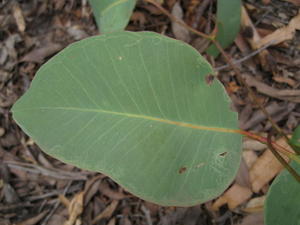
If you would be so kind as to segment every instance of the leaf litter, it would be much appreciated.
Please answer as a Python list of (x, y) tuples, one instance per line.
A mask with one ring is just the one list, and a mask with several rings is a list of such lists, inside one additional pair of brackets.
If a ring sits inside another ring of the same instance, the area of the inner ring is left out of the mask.
[[(92, 35), (98, 34), (88, 4), (78, 0), (45, 2), (36, 5), (33, 1), (25, 1), (14, 4), (10, 1), (0, 2), (1, 27), (0, 34), (1, 45), (0, 60), (1, 67), (0, 72), (0, 158), (7, 169), (1, 170), (0, 185), (0, 224), (61, 224), (78, 221), (79, 224), (118, 224), (210, 224), (224, 224), (232, 220), (236, 224), (262, 224), (262, 214), (256, 212), (261, 210), (264, 197), (269, 185), (282, 168), (275, 163), (270, 169), (269, 162), (272, 157), (264, 147), (249, 140), (244, 142), (244, 162), (240, 178), (236, 180), (220, 199), (199, 206), (186, 209), (160, 207), (140, 200), (132, 196), (105, 176), (95, 182), (91, 181), (96, 174), (63, 164), (46, 155), (20, 131), (10, 117), (9, 108), (27, 88), (36, 71), (45, 60), (73, 41)], [(251, 78), (249, 82), (254, 89), (260, 93), (259, 100), (266, 105), (280, 105), (272, 109), (273, 115), (285, 131), (289, 133), (299, 124), (300, 110), (298, 104), (291, 108), (288, 113), (282, 114), (281, 106), (286, 107), (291, 103), (298, 103), (300, 79), (299, 66), (299, 30), (299, 13), (297, 8), (299, 1), (293, 0), (265, 2), (265, 6), (258, 2), (247, 0), (244, 5), (248, 18), (242, 25), (246, 28), (250, 26), (254, 34), (247, 35), (247, 29), (243, 29), (239, 35), (240, 40), (227, 49), (234, 59), (242, 58), (273, 40), (272, 47), (259, 52), (259, 56), (253, 56), (238, 64), (244, 73)], [(258, 109), (250, 103), (245, 92), (228, 69), (223, 69), (218, 73), (221, 81), (232, 90), (230, 94), (236, 109), (239, 113), (247, 107), (247, 114), (241, 125), (253, 120), (247, 129), (258, 132), (266, 132), (270, 131), (266, 118), (258, 117)], [(172, 28), (168, 19), (156, 8), (141, 1), (135, 11), (136, 15), (128, 26), (128, 30), (151, 30), (174, 37), (176, 32)], [(183, 12), (182, 19), (201, 30), (210, 30), (213, 23), (213, 9), (207, 0), (193, 5), (184, 0), (179, 3)], [(191, 35), (189, 41), (193, 44), (199, 43), (197, 49), (204, 51), (206, 43)], [(165, 0), (163, 5), (171, 12), (175, 4), (179, 4), (177, 0)], [(69, 201), (74, 203), (64, 206), (59, 199), (59, 195), (63, 195)], [(215, 207), (219, 210), (213, 213), (210, 206), (221, 202), (226, 205)], [(219, 57), (216, 61), (212, 61), (217, 67), (226, 63)], [(91, 188), (83, 195), (86, 185), (92, 182)], [(66, 176), (73, 179), (65, 181)]]

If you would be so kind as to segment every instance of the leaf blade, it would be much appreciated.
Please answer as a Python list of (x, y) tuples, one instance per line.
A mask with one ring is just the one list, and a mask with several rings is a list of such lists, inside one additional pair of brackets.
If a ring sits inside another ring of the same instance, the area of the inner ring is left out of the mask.
[(106, 33), (123, 30), (127, 25), (129, 21), (131, 15), (136, 3), (136, 0), (89, 0), (90, 3), (95, 17), (98, 28), (99, 29), (101, 33)]
[[(266, 225), (279, 225), (284, 224), (288, 225), (299, 224), (300, 218), (300, 214), (298, 208), (299, 204), (300, 192), (300, 185), (289, 172), (285, 170), (276, 178), (272, 184), (268, 193), (267, 198), (265, 205), (265, 221)], [(291, 164), (299, 174), (300, 170), (300, 167), (298, 163), (292, 162)]]
[(293, 134), (289, 142), (290, 144), (297, 153), (300, 154), (300, 126), (297, 126), (293, 133)]
[[(240, 25), (241, 11), (241, 7), (242, 5), (241, 0), (218, 0), (217, 3), (217, 27), (218, 29), (216, 39), (220, 44), (223, 48), (225, 48), (229, 46), (234, 40), (239, 31)], [(212, 45), (207, 49), (207, 53), (213, 56), (213, 57), (217, 57), (219, 55), (219, 51), (215, 45)]]
[[(178, 41), (149, 32), (136, 33), (121, 32), (87, 39), (72, 45), (56, 56), (40, 69), (29, 90), (21, 100), (17, 102), (12, 111), (15, 120), (38, 144), (44, 151), (65, 162), (71, 163), (83, 168), (102, 172), (108, 175), (131, 192), (144, 199), (164, 205), (179, 205), (184, 206), (196, 204), (212, 198), (221, 193), (231, 182), (237, 170), (240, 158), (241, 136), (235, 133), (217, 132), (213, 129), (235, 129), (237, 125), (236, 114), (228, 109), (229, 99), (220, 83), (216, 81), (210, 86), (205, 83), (204, 75), (212, 71), (208, 63), (191, 47)], [(82, 110), (64, 110), (68, 107), (79, 108)], [(226, 157), (219, 156), (226, 151)], [(215, 101), (219, 104), (210, 104)]]

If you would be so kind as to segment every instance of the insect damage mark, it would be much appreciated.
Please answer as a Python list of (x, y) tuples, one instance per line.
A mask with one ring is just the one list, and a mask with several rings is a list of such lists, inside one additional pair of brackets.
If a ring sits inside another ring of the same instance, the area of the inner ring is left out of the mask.
[(215, 78), (213, 75), (209, 75), (205, 76), (205, 78), (206, 84), (211, 85), (212, 85), (213, 82)]
[(185, 172), (186, 172), (187, 168), (185, 167), (181, 167), (178, 171), (179, 174), (181, 174)]
[(196, 165), (195, 168), (198, 169), (204, 166), (206, 164), (204, 163), (200, 163)]
[(219, 156), (221, 157), (225, 157), (227, 154), (227, 152), (222, 152), (224, 153), (220, 153)]

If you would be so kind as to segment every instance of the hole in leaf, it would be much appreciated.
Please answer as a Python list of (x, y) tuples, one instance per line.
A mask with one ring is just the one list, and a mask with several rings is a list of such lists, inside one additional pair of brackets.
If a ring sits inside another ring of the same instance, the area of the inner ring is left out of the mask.
[(207, 75), (205, 78), (206, 83), (209, 85), (211, 85), (213, 82), (215, 78), (213, 75)]
[(182, 174), (182, 173), (186, 172), (187, 168), (185, 167), (181, 167), (178, 172), (180, 173), (178, 174)]
[(224, 152), (219, 154), (220, 157), (224, 157), (227, 153), (228, 152)]

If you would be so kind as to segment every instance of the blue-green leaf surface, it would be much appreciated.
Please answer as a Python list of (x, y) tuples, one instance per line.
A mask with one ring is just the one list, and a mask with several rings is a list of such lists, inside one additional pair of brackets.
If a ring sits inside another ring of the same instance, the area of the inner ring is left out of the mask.
[(204, 202), (221, 194), (234, 178), (240, 162), (241, 136), (232, 130), (237, 128), (237, 115), (229, 109), (230, 101), (222, 85), (216, 80), (210, 85), (206, 83), (205, 75), (212, 73), (212, 68), (196, 50), (180, 41), (174, 40), (152, 32), (119, 32), (89, 38), (71, 45), (50, 60), (38, 71), (29, 90), (13, 107), (13, 117), (25, 132), (47, 153), (63, 161), (85, 169), (101, 172), (109, 176), (130, 192), (146, 200), (164, 205), (188, 206)]
[(300, 125), (298, 125), (298, 126), (294, 131), (291, 139), (290, 140), (290, 144), (297, 153), (300, 154)]
[[(266, 225), (300, 225), (300, 212), (299, 208), (300, 204), (299, 205), (300, 197), (300, 186), (299, 182), (295, 180), (295, 179), (289, 172), (285, 170), (276, 178), (272, 184), (268, 193), (267, 198), (265, 205), (265, 221)], [(300, 165), (293, 161), (292, 165), (299, 174), (300, 172)]]
[(131, 16), (131, 15), (136, 3), (136, 0), (89, 0), (90, 4), (91, 4), (95, 19), (99, 29), (101, 33), (106, 33), (123, 30), (127, 25)]
[[(240, 27), (241, 11), (241, 7), (242, 5), (241, 0), (217, 0), (217, 34), (216, 39), (221, 45), (224, 48), (228, 47), (234, 40), (239, 31)], [(211, 45), (207, 50), (208, 53), (213, 56), (216, 57), (219, 55), (219, 51), (215, 45)]]

